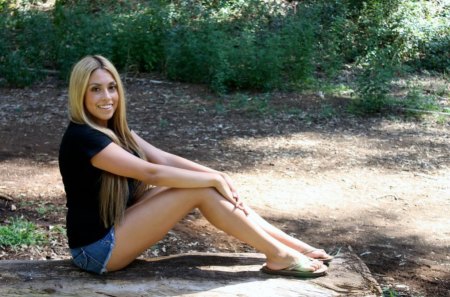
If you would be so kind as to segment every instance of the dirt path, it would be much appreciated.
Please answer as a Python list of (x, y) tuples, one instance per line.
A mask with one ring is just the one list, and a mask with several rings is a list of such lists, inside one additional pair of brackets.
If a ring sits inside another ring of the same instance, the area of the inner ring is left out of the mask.
[[(148, 79), (126, 79), (129, 98), (129, 118), (133, 129), (159, 147), (230, 173), (239, 187), (242, 196), (268, 219), (288, 232), (329, 250), (337, 251), (342, 247), (351, 247), (369, 267), (382, 286), (394, 290), (401, 296), (449, 296), (450, 292), (450, 136), (449, 123), (437, 125), (428, 121), (420, 122), (380, 119), (339, 118), (335, 114), (324, 118), (319, 113), (325, 102), (314, 96), (302, 96), (294, 94), (273, 94), (271, 101), (272, 113), (262, 115), (240, 111), (229, 105), (217, 105), (210, 94), (203, 87), (155, 81)], [(51, 80), (29, 89), (1, 89), (0, 96), (0, 192), (14, 198), (13, 203), (0, 199), (0, 222), (5, 223), (12, 216), (22, 215), (34, 221), (45, 230), (64, 224), (64, 194), (57, 165), (57, 152), (60, 138), (66, 125), (65, 88)], [(211, 228), (197, 212), (193, 212), (155, 248), (147, 252), (144, 256), (162, 255), (192, 251), (252, 251), (248, 247)], [(63, 234), (49, 231), (53, 239), (45, 247), (13, 250), (0, 247), (0, 259), (63, 258), (68, 257)], [(325, 103), (337, 110), (347, 103), (339, 98), (331, 98)], [(275, 112), (278, 106), (288, 105), (291, 112)]]

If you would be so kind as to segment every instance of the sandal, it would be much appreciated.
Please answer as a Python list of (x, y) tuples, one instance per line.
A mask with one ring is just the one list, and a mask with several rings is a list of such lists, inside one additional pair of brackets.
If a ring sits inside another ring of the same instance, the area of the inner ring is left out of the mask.
[(318, 251), (322, 252), (327, 256), (314, 258), (311, 257), (311, 258), (322, 262), (325, 264), (327, 264), (331, 262), (334, 258), (333, 256), (329, 255), (324, 251), (326, 250), (314, 248), (309, 250), (308, 250), (302, 253), (306, 256), (311, 253)]
[(286, 276), (292, 276), (302, 278), (307, 278), (318, 277), (323, 276), (327, 274), (328, 267), (324, 265), (320, 268), (314, 271), (307, 270), (307, 268), (305, 268), (305, 263), (300, 263), (300, 261), (299, 261), (283, 269), (278, 269), (274, 270), (269, 268), (265, 265), (261, 268), (261, 271), (268, 274)]

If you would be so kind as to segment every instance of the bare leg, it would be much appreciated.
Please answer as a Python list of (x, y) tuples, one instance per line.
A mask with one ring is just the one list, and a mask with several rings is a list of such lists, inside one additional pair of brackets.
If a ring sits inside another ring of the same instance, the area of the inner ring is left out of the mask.
[(307, 255), (313, 258), (320, 257), (325, 257), (329, 255), (323, 250), (317, 249), (306, 243), (287, 234), (281, 230), (277, 228), (268, 222), (260, 216), (253, 210), (247, 206), (248, 218), (257, 224), (273, 237), (285, 245), (297, 251), (302, 253), (309, 252)]
[[(266, 265), (272, 269), (282, 269), (306, 257), (297, 251), (283, 244), (270, 235), (262, 228), (251, 220), (240, 210), (235, 209), (233, 205), (211, 188), (189, 189), (164, 189), (156, 188), (147, 193), (145, 197), (127, 210), (121, 224), (115, 227), (116, 243), (106, 269), (110, 271), (122, 269), (148, 248), (163, 238), (172, 227), (194, 208), (198, 207), (203, 214), (212, 224), (229, 234), (247, 243), (266, 255)], [(313, 260), (306, 269), (313, 271), (322, 268), (322, 263)]]

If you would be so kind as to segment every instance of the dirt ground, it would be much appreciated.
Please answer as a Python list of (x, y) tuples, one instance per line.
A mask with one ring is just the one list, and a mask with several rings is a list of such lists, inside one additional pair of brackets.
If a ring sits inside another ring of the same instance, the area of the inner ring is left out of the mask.
[[(360, 118), (349, 115), (339, 115), (348, 103), (348, 99), (317, 96), (313, 94), (273, 93), (264, 97), (269, 104), (263, 108), (259, 105), (255, 93), (219, 99), (202, 86), (163, 81), (152, 77), (129, 77), (124, 80), (128, 96), (128, 116), (132, 129), (158, 147), (227, 172), (233, 177), (243, 197), (266, 218), (287, 232), (330, 252), (338, 252), (340, 248), (350, 248), (365, 262), (388, 296), (441, 296), (450, 296), (450, 128), (450, 121), (402, 119), (398, 117), (386, 118)], [(40, 84), (26, 89), (0, 89), (0, 223), (5, 224), (18, 215), (35, 222), (48, 238), (44, 246), (36, 247), (0, 248), (0, 259), (59, 259), (68, 257), (63, 227), (65, 219), (65, 199), (57, 162), (59, 142), (67, 124), (66, 107), (66, 86), (51, 78)], [(192, 212), (156, 246), (145, 253), (145, 257), (195, 251), (224, 252), (244, 252), (252, 249), (208, 225), (198, 212)], [(258, 113), (255, 109), (266, 111)]]

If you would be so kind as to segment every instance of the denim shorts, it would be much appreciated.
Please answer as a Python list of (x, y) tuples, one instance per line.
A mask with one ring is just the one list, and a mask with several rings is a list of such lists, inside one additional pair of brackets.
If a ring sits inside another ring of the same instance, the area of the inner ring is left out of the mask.
[(112, 253), (113, 248), (115, 243), (114, 228), (112, 227), (105, 237), (91, 244), (78, 248), (69, 249), (72, 255), (74, 264), (84, 270), (98, 274), (103, 274), (107, 272), (106, 267)]

